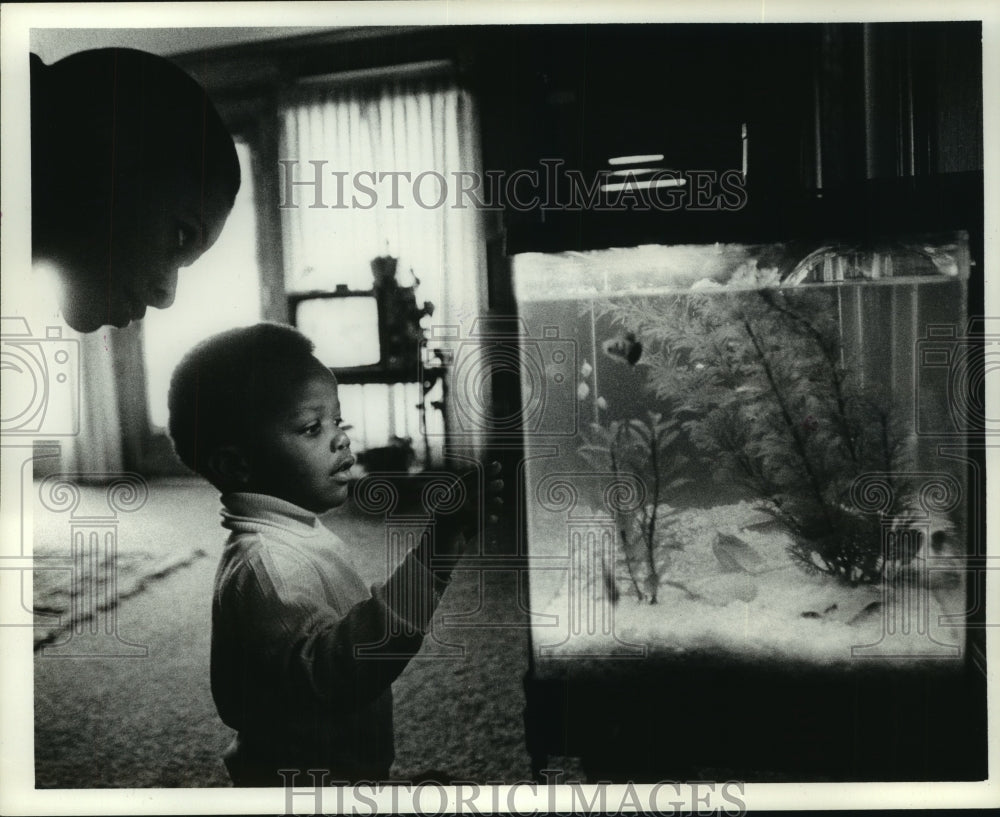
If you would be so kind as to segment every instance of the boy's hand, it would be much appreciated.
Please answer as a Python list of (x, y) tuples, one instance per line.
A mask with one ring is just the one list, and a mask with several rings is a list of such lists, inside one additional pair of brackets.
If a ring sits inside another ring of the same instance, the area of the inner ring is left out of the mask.
[(504, 482), (501, 476), (502, 468), (499, 462), (493, 460), (486, 466), (485, 487), (479, 498), (482, 507), (487, 516), (487, 522), (495, 525), (498, 521), (498, 516), (503, 504), (502, 494), (504, 489)]
[(462, 534), (467, 540), (477, 535), (481, 509), (486, 518), (488, 524), (495, 524), (503, 504), (502, 495), (504, 483), (501, 477), (501, 467), (498, 462), (492, 461), (486, 465), (482, 477), (479, 469), (475, 468), (455, 477), (460, 481), (465, 498), (460, 508), (450, 513), (443, 513), (436, 518), (447, 529), (456, 534)]

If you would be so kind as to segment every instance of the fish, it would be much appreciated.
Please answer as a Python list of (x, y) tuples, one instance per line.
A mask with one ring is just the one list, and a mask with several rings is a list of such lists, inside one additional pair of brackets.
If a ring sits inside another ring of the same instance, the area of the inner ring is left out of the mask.
[(719, 563), (721, 570), (726, 573), (741, 572), (750, 573), (760, 566), (763, 560), (747, 543), (735, 536), (723, 533), (717, 531), (713, 545), (713, 552)]
[(589, 377), (593, 370), (592, 366), (590, 365), (588, 361), (584, 360), (580, 370), (580, 375), (584, 378)]
[(590, 389), (589, 385), (585, 382), (581, 381), (578, 385), (577, 392), (577, 396), (578, 400), (583, 400), (587, 398), (590, 393)]
[(602, 346), (604, 353), (612, 359), (623, 360), (633, 367), (642, 355), (643, 347), (641, 343), (633, 332), (629, 331), (621, 335), (605, 340)]
[(785, 531), (784, 525), (778, 520), (774, 518), (770, 518), (747, 524), (741, 528), (741, 532), (770, 533)]
[(849, 625), (856, 625), (882, 612), (882, 601), (872, 601), (846, 623)]

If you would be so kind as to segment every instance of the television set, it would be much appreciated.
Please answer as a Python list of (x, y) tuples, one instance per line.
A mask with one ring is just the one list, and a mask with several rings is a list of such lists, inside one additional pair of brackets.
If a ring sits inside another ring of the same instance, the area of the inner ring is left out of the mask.
[(377, 300), (374, 294), (349, 294), (339, 293), (319, 293), (297, 297), (292, 304), (292, 323), (315, 344), (317, 358), (333, 370), (349, 370), (378, 366), (382, 358), (380, 338)]

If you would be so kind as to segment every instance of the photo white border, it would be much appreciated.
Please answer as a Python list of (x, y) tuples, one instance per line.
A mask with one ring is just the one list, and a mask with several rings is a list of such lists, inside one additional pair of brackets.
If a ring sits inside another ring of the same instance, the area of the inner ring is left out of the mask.
[[(786, 0), (675, 2), (489, 2), (408, 2), (309, 3), (229, 3), (5, 4), (0, 12), (0, 85), (2, 120), (0, 127), (0, 247), (3, 275), (2, 314), (17, 314), (21, 298), (30, 297), (30, 199), (28, 119), (28, 48), (30, 28), (134, 28), (401, 25), (621, 22), (831, 22), (982, 19), (984, 54), (985, 231), (986, 315), (1000, 315), (1000, 286), (996, 284), (1000, 225), (997, 158), (1000, 145), (1000, 4), (985, 2), (875, 2), (803, 3)], [(33, 790), (32, 633), (27, 629), (0, 626), (0, 814), (145, 814), (284, 813), (285, 791), (214, 789)], [(1000, 805), (997, 697), (997, 669), (993, 660), (988, 666), (990, 756), (987, 783), (747, 784), (744, 798), (750, 809), (965, 808)], [(552, 805), (546, 792), (517, 787), (514, 802), (519, 811), (548, 810)], [(987, 596), (1000, 600), (1000, 574), (987, 572)], [(991, 535), (1000, 528), (996, 501), (987, 507), (987, 528)], [(995, 659), (1000, 631), (987, 630), (987, 655)], [(997, 416), (998, 394), (992, 387), (987, 395), (989, 417)], [(997, 450), (987, 451), (987, 476), (997, 474)], [(7, 534), (16, 526), (5, 508), (0, 533)], [(625, 787), (612, 787), (607, 802), (614, 802)], [(324, 809), (337, 803), (332, 791), (324, 800)], [(387, 797), (378, 802), (380, 812), (392, 806)], [(485, 812), (492, 806), (488, 796), (478, 806)], [(561, 797), (555, 804), (567, 806), (570, 801)], [(506, 786), (499, 801), (506, 804)]]

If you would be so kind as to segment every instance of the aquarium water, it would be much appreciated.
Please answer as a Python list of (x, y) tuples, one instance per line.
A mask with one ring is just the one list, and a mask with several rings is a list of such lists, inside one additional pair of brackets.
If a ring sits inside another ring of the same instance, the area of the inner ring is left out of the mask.
[(801, 662), (852, 669), (876, 660), (902, 663), (956, 661), (964, 652), (968, 493), (961, 399), (971, 386), (963, 381), (969, 260), (965, 234), (890, 239), (876, 246), (651, 246), (580, 253), (522, 254), (512, 259), (520, 319), (521, 418), (525, 442), (524, 488), (534, 662), (540, 673), (627, 659), (704, 657), (756, 662)]

